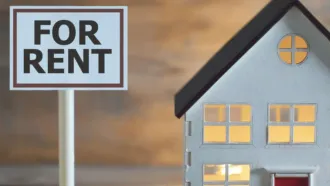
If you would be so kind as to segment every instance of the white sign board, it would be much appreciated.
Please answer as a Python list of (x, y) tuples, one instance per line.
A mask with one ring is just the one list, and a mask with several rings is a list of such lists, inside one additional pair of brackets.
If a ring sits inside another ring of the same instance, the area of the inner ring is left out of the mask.
[(127, 90), (127, 7), (123, 6), (118, 7), (58, 6), (45, 7), (43, 6), (12, 6), (10, 9), (10, 90), (64, 90), (68, 89), (81, 90)]

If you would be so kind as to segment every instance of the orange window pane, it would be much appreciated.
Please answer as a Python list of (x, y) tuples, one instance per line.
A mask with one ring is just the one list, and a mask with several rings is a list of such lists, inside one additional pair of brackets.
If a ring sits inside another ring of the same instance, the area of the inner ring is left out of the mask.
[(299, 36), (295, 36), (295, 47), (298, 49), (307, 49), (308, 47), (307, 42), (303, 38)]
[(316, 109), (316, 105), (312, 104), (308, 104), (310, 105), (294, 105), (294, 121), (297, 122), (314, 122), (315, 120)]
[(290, 141), (290, 126), (268, 126), (268, 142), (271, 143), (289, 143)]
[(300, 52), (295, 52), (295, 63), (298, 64), (303, 62), (306, 58), (308, 53), (305, 51), (298, 51)]
[(223, 181), (225, 181), (225, 176), (226, 172), (225, 169), (225, 165), (204, 165), (204, 170), (203, 181), (206, 182)]
[(220, 104), (218, 105), (205, 105), (204, 110), (204, 121), (209, 122), (222, 122), (226, 121), (226, 105)]
[(314, 143), (315, 141), (315, 126), (294, 126), (293, 133), (293, 142), (296, 143)]
[(280, 57), (282, 61), (283, 61), (289, 64), (292, 64), (292, 52), (286, 52), (280, 51), (279, 54)]
[(250, 143), (251, 141), (251, 130), (250, 126), (230, 126), (229, 129), (229, 139), (230, 143)]
[(249, 105), (230, 105), (230, 121), (233, 122), (250, 122), (251, 120), (251, 106)]
[(288, 49), (292, 48), (292, 36), (286, 36), (280, 41), (279, 48), (282, 49)]
[(207, 143), (222, 143), (226, 142), (226, 126), (204, 126), (204, 142)]
[(289, 122), (290, 120), (290, 116), (291, 114), (290, 109), (290, 105), (270, 105), (269, 109), (269, 121), (272, 122)]
[(229, 181), (239, 181), (237, 182), (244, 181), (249, 181), (250, 179), (250, 166), (248, 165), (230, 165), (229, 163), (228, 168), (228, 177)]

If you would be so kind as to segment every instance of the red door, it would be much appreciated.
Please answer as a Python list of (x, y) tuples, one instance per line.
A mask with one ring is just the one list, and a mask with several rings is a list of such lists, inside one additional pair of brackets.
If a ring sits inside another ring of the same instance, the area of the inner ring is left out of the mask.
[(275, 177), (275, 186), (308, 186), (308, 177)]

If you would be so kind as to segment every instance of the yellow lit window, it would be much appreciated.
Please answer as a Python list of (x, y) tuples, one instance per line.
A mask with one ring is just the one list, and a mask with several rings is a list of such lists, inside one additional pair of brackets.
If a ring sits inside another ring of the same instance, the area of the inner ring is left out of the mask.
[(233, 125), (229, 127), (229, 139), (230, 143), (250, 143), (251, 141), (251, 131), (250, 126), (235, 126)]
[(222, 143), (226, 142), (226, 126), (204, 126), (204, 142), (207, 143)]
[(292, 36), (285, 36), (281, 41), (279, 44), (279, 48), (282, 49), (288, 49), (292, 48)]
[(315, 116), (316, 110), (315, 105), (311, 104), (307, 105), (307, 104), (305, 105), (294, 105), (294, 118), (295, 122), (314, 122), (315, 120)]
[(225, 173), (226, 173), (225, 169), (225, 165), (204, 165), (204, 178), (203, 176), (204, 182), (212, 182), (221, 181), (225, 181)]
[(209, 122), (225, 122), (226, 120), (226, 105), (221, 104), (219, 105), (205, 105), (204, 110), (204, 121)]
[(293, 133), (293, 142), (296, 143), (314, 143), (315, 141), (315, 126), (294, 126)]
[(281, 60), (289, 64), (293, 63), (292, 62), (292, 53), (291, 52), (281, 51), (283, 52), (279, 52), (279, 57), (280, 55)]
[(204, 143), (224, 143), (228, 144), (249, 143), (251, 142), (251, 130), (250, 123), (252, 119), (252, 115), (251, 106), (247, 104), (232, 104), (228, 105), (224, 104), (208, 104), (204, 106), (204, 118), (205, 122), (216, 122), (212, 124), (210, 123), (204, 123), (204, 128), (203, 137)]
[(245, 164), (239, 165), (228, 164), (226, 165), (219, 165), (207, 164), (209, 165), (204, 165), (203, 178), (203, 182), (204, 182), (203, 186), (225, 186), (223, 185), (232, 186), (249, 186), (250, 178), (250, 165)]
[(249, 181), (250, 177), (250, 166), (248, 165), (230, 165), (229, 163), (228, 168), (228, 177), (229, 181), (235, 182), (244, 181)]
[(271, 143), (289, 143), (290, 141), (290, 126), (268, 126), (268, 142)]
[(270, 122), (290, 122), (290, 105), (270, 105), (269, 110), (269, 118)]
[(278, 46), (278, 53), (281, 60), (286, 63), (290, 64), (295, 63), (295, 64), (299, 64), (306, 60), (308, 53), (308, 45), (306, 41), (303, 37), (296, 35), (286, 35), (280, 42)]
[(250, 122), (251, 120), (251, 106), (249, 105), (230, 105), (230, 121), (233, 122)]

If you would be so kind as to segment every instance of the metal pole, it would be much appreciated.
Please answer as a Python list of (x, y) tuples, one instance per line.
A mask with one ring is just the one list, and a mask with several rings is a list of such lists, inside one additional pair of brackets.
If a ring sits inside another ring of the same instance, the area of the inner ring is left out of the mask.
[(75, 157), (74, 136), (74, 90), (59, 90), (58, 93), (59, 128), (59, 186), (74, 186), (75, 182), (75, 177), (74, 173), (75, 167), (74, 161)]

